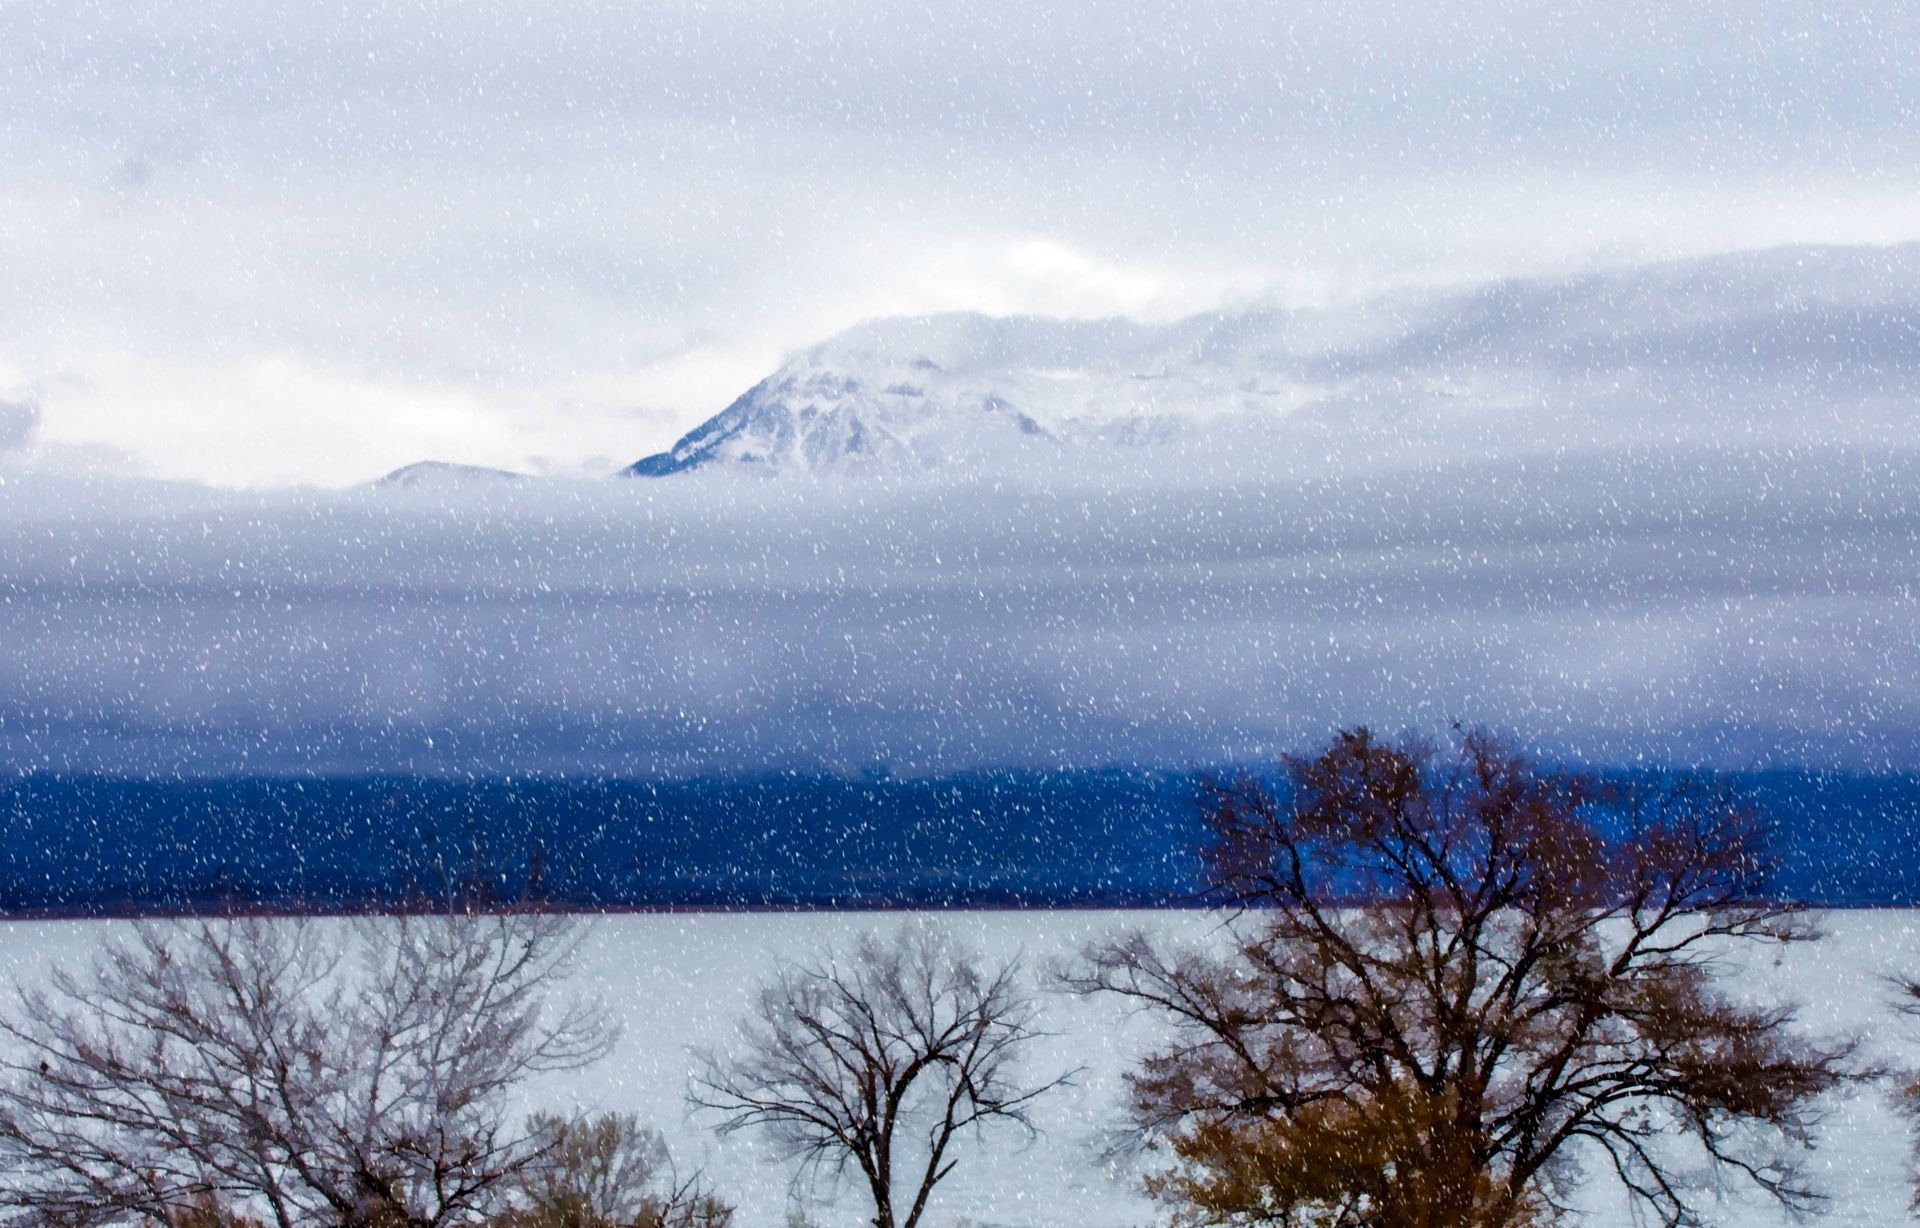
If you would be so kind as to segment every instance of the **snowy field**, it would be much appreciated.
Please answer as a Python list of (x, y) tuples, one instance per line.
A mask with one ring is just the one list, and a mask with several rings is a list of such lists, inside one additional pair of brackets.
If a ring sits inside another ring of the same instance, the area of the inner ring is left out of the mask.
[[(624, 1023), (616, 1054), (593, 1070), (551, 1080), (531, 1090), (529, 1107), (630, 1110), (662, 1127), (673, 1144), (682, 1170), (700, 1166), (741, 1209), (740, 1228), (782, 1225), (797, 1197), (823, 1228), (850, 1228), (862, 1222), (859, 1194), (819, 1185), (794, 1189), (791, 1172), (753, 1135), (714, 1136), (710, 1120), (689, 1113), (683, 1100), (690, 1047), (725, 1042), (758, 981), (783, 957), (803, 955), (898, 922), (898, 914), (637, 914), (600, 919), (584, 944), (580, 986), (604, 997)], [(1043, 1075), (1083, 1067), (1073, 1086), (1043, 1104), (1039, 1138), (1002, 1137), (983, 1151), (970, 1151), (940, 1192), (933, 1226), (982, 1228), (1118, 1228), (1162, 1222), (1165, 1216), (1136, 1192), (1136, 1171), (1105, 1156), (1111, 1128), (1119, 1122), (1123, 1071), (1153, 1036), (1145, 1020), (1124, 1018), (1112, 1003), (1046, 995), (1044, 1023), (1053, 1034), (1036, 1048), (1030, 1069)], [(1785, 993), (1805, 1003), (1804, 1023), (1813, 1029), (1857, 1030), (1877, 1057), (1920, 1064), (1920, 1025), (1892, 1013), (1885, 977), (1920, 970), (1920, 912), (1887, 910), (1832, 913), (1826, 941), (1739, 969), (1741, 983), (1760, 993)], [(1909, 1145), (1906, 1132), (1875, 1088), (1837, 1102), (1822, 1128), (1813, 1168), (1831, 1196), (1816, 1224), (1887, 1225), (1907, 1219)], [(1020, 953), (1035, 970), (1112, 927), (1140, 926), (1167, 936), (1204, 940), (1215, 922), (1204, 914), (1152, 912), (975, 912), (914, 914), (996, 956)], [(0, 926), (0, 960), (18, 980), (36, 979), (54, 961), (82, 960), (114, 922), (19, 922)], [(1711, 1220), (1731, 1224), (1785, 1224), (1779, 1211), (1735, 1196), (1720, 1204), (1709, 1191), (1700, 1199)], [(1608, 1228), (1633, 1222), (1624, 1207), (1596, 1181), (1586, 1222)]]

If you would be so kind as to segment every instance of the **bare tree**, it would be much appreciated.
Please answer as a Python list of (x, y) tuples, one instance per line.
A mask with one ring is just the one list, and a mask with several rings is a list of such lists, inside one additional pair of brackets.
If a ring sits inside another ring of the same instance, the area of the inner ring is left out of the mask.
[(579, 1121), (543, 1114), (532, 1119), (532, 1132), (548, 1140), (540, 1159), (525, 1170), (518, 1180), (506, 1228), (730, 1228), (734, 1211), (703, 1183), (700, 1172), (679, 1178), (662, 1135), (629, 1115), (605, 1114)]
[(1022, 1078), (1017, 1059), (1035, 1037), (1036, 1006), (1022, 987), (1018, 962), (991, 967), (932, 928), (908, 923), (887, 942), (868, 936), (852, 952), (832, 954), (821, 962), (785, 968), (763, 989), (734, 1054), (705, 1054), (689, 1098), (697, 1105), (724, 1114), (721, 1131), (764, 1126), (790, 1157), (838, 1175), (857, 1167), (872, 1197), (875, 1228), (917, 1228), (935, 1188), (958, 1163), (953, 1149), (961, 1134), (1003, 1122), (1031, 1131), (1029, 1108), (1068, 1076), (1037, 1080)]
[(26, 990), (0, 1032), (0, 1206), (31, 1222), (69, 1225), (166, 1224), (194, 1215), (258, 1220), (283, 1228), (325, 1223), (361, 1228), (430, 1228), (500, 1211), (512, 1182), (551, 1141), (513, 1121), (514, 1091), (533, 1072), (578, 1067), (604, 1054), (613, 1034), (600, 1012), (581, 1002), (549, 1004), (549, 991), (567, 970), (581, 930), (573, 919), (530, 911), (457, 907), (444, 914), (332, 923), (245, 917), (135, 926), (130, 936), (110, 941), (86, 972), (55, 971), (48, 989)]
[[(1888, 1072), (1897, 1074), (1898, 1080), (1893, 1089), (1894, 1104), (1899, 1113), (1907, 1119), (1910, 1128), (1920, 1127), (1920, 1070), (1907, 1067)], [(1920, 1018), (1920, 978), (1898, 977), (1891, 981), (1896, 991), (1895, 1010), (1910, 1018)], [(1920, 1214), (1920, 1137), (1916, 1137), (1914, 1148), (1915, 1165), (1912, 1174), (1914, 1191), (1909, 1204), (1913, 1211)]]
[(1337, 734), (1319, 755), (1288, 761), (1288, 802), (1250, 781), (1217, 790), (1205, 863), (1231, 914), (1227, 952), (1165, 952), (1139, 933), (1094, 944), (1065, 976), (1071, 989), (1115, 995), (1170, 1022), (1174, 1036), (1131, 1077), (1135, 1123), (1165, 1139), (1174, 1162), (1148, 1182), (1188, 1223), (1270, 1223), (1337, 1228), (1497, 1228), (1548, 1221), (1564, 1211), (1580, 1152), (1600, 1157), (1638, 1205), (1668, 1226), (1697, 1219), (1679, 1172), (1691, 1160), (1747, 1179), (1791, 1207), (1815, 1198), (1794, 1164), (1819, 1096), (1850, 1075), (1850, 1043), (1817, 1044), (1793, 1033), (1791, 1008), (1736, 1002), (1714, 985), (1714, 962), (1751, 943), (1797, 943), (1817, 936), (1805, 917), (1758, 897), (1766, 864), (1757, 818), (1712, 784), (1676, 778), (1612, 793), (1576, 775), (1544, 768), (1483, 733), (1461, 733), (1445, 755), (1415, 740), (1392, 745), (1361, 729)]

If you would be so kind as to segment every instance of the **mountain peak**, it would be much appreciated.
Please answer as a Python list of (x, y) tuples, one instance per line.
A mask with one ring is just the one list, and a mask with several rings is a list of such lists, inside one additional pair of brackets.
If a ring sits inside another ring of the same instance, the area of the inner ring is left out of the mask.
[(888, 473), (986, 467), (1066, 449), (1179, 446), (1223, 459), (1253, 450), (1289, 457), (1303, 441), (1362, 446), (1566, 447), (1604, 438), (1783, 429), (1806, 414), (1832, 415), (1842, 404), (1861, 426), (1910, 412), (1903, 373), (1920, 360), (1920, 246), (1785, 248), (1552, 278), (1512, 279), (1460, 290), (1413, 292), (1313, 311), (1250, 310), (1208, 314), (1156, 325), (1115, 318), (1079, 321), (958, 314), (887, 319), (859, 325), (802, 352), (667, 450), (635, 462), (624, 473), (652, 478), (712, 467), (767, 473)]
[(427, 460), (405, 465), (367, 484), (369, 488), (436, 489), (510, 483), (528, 480), (528, 475), (503, 469), (459, 463)]

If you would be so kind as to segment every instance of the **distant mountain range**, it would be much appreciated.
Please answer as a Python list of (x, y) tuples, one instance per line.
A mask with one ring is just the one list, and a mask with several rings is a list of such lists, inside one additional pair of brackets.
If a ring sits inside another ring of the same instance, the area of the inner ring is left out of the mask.
[(798, 355), (665, 451), (642, 458), (623, 472), (653, 479), (705, 468), (824, 474), (932, 470), (1093, 448), (1232, 449), (1350, 435), (1424, 443), (1474, 441), (1495, 446), (1790, 429), (1802, 420), (1833, 439), (1837, 413), (1859, 429), (1912, 428), (1915, 371), (1920, 368), (1920, 244), (1889, 248), (1791, 248), (1550, 279), (1512, 280), (1463, 291), (1408, 293), (1320, 310), (1259, 309), (1197, 316), (1162, 325), (962, 314), (878, 321), (852, 329)]
[[(1796, 247), (1442, 291), (1405, 292), (1316, 310), (1255, 309), (1210, 313), (1163, 324), (955, 314), (871, 321), (801, 352), (666, 450), (642, 458), (620, 473), (654, 479), (701, 470), (814, 474), (906, 474), (1013, 464), (1096, 463), (1102, 456), (1180, 453), (1229, 464), (1248, 457), (1321, 458), (1327, 449), (1470, 449), (1474, 454), (1593, 445), (1791, 441), (1799, 431), (1828, 443), (1911, 434), (1916, 424), (1916, 372), (1920, 372), (1920, 243), (1889, 247)], [(378, 486), (439, 487), (510, 481), (523, 474), (427, 461), (385, 476)]]

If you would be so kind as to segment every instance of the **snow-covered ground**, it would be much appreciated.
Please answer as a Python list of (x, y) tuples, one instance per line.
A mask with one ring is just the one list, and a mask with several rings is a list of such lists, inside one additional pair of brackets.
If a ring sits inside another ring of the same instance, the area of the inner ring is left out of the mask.
[[(684, 1096), (691, 1047), (724, 1043), (758, 982), (778, 960), (849, 941), (860, 932), (900, 924), (898, 914), (636, 914), (599, 919), (584, 945), (579, 986), (604, 996), (625, 1024), (618, 1050), (604, 1065), (531, 1088), (530, 1105), (634, 1110), (666, 1130), (683, 1167), (701, 1167), (741, 1208), (741, 1228), (782, 1225), (795, 1195), (791, 1174), (754, 1135), (713, 1136), (710, 1120), (687, 1111)], [(1136, 1192), (1136, 1173), (1104, 1156), (1107, 1131), (1118, 1123), (1122, 1072), (1153, 1035), (1147, 1021), (1122, 1017), (1113, 1004), (1048, 995), (1044, 1021), (1051, 1034), (1033, 1052), (1031, 1068), (1042, 1075), (1081, 1067), (1073, 1087), (1055, 1095), (1040, 1111), (1038, 1138), (1003, 1137), (967, 1155), (941, 1191), (932, 1225), (981, 1228), (1116, 1228), (1160, 1222), (1164, 1217)], [(1878, 1057), (1920, 1063), (1920, 1025), (1890, 1010), (1887, 976), (1920, 970), (1920, 912), (1888, 910), (1833, 913), (1825, 941), (1747, 966), (1737, 976), (1755, 993), (1784, 993), (1802, 1001), (1809, 1029), (1858, 1031)], [(1819, 1225), (1888, 1225), (1907, 1218), (1909, 1137), (1878, 1089), (1843, 1097), (1824, 1124), (1812, 1167), (1831, 1195)], [(1199, 913), (975, 912), (915, 915), (920, 923), (942, 926), (993, 956), (1021, 953), (1035, 970), (1112, 927), (1139, 926), (1171, 937), (1204, 940), (1214, 921)], [(38, 978), (51, 962), (83, 959), (111, 923), (21, 922), (0, 926), (0, 965), (20, 979)], [(798, 1191), (816, 1221), (827, 1228), (861, 1224), (858, 1192), (816, 1186)], [(1738, 1195), (1719, 1205), (1708, 1192), (1701, 1199), (1711, 1218), (1731, 1225), (1787, 1223), (1778, 1211)], [(1596, 1182), (1587, 1222), (1608, 1228), (1633, 1222), (1615, 1197)]]

